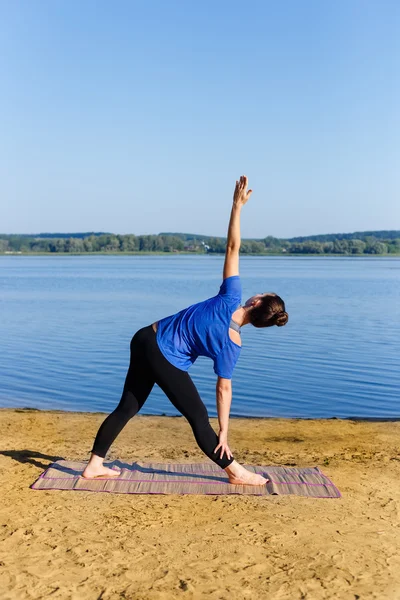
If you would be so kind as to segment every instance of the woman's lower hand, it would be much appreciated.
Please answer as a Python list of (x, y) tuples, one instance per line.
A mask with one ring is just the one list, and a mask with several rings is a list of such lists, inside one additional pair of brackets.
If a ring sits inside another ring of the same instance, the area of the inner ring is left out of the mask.
[(219, 443), (213, 452), (216, 453), (220, 450), (220, 458), (222, 459), (225, 452), (228, 459), (232, 458), (233, 456), (228, 445), (227, 440), (227, 433), (220, 431), (219, 434)]

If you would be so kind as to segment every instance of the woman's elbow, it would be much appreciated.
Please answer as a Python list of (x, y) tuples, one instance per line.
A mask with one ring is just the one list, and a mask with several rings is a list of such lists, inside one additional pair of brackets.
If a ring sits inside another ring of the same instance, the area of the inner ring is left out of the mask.
[(218, 376), (217, 385), (217, 389), (224, 392), (230, 391), (232, 388), (232, 384), (231, 379), (229, 379), (223, 378)]

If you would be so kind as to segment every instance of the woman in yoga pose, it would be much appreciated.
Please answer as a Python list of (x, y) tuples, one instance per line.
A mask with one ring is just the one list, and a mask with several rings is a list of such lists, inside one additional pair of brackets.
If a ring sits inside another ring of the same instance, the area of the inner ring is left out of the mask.
[[(85, 479), (110, 478), (120, 475), (120, 471), (104, 467), (103, 461), (110, 446), (126, 424), (141, 408), (156, 382), (175, 407), (189, 422), (198, 445), (207, 456), (227, 472), (231, 484), (264, 485), (268, 480), (262, 476), (249, 471), (235, 461), (228, 445), (228, 427), (232, 393), (231, 381), (233, 370), (241, 350), (240, 328), (249, 323), (256, 327), (283, 326), (289, 321), (283, 300), (274, 293), (258, 293), (241, 305), (241, 285), (239, 275), (240, 221), (241, 208), (248, 202), (252, 190), (247, 191), (247, 177), (243, 176), (236, 182), (229, 225), (222, 284), (216, 296), (193, 305), (177, 313), (138, 330), (130, 342), (130, 363), (121, 399), (117, 407), (101, 424), (92, 447), (90, 460), (82, 475)], [(199, 355), (210, 357), (214, 363), (214, 371), (217, 375), (216, 396), (219, 426), (218, 437), (210, 424), (208, 413), (191, 378), (187, 371)]]

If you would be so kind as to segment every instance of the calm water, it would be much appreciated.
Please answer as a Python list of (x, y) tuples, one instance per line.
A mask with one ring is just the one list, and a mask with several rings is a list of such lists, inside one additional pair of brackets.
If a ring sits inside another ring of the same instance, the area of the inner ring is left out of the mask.
[[(138, 328), (216, 294), (221, 283), (223, 257), (201, 256), (169, 256), (154, 257), (120, 256), (34, 257), (0, 256), (0, 330), (2, 346), (0, 357), (0, 406), (111, 412), (119, 401), (129, 361), (129, 346), (132, 335)], [(232, 416), (333, 417), (400, 417), (400, 258), (292, 258), (240, 257), (244, 301), (255, 293), (275, 291), (285, 299), (290, 321), (286, 327), (257, 330), (249, 325), (242, 329), (243, 349), (233, 377)], [(215, 376), (211, 359), (200, 357), (190, 371), (211, 416), (217, 416), (215, 404)], [(142, 414), (179, 414), (156, 385), (142, 410)]]

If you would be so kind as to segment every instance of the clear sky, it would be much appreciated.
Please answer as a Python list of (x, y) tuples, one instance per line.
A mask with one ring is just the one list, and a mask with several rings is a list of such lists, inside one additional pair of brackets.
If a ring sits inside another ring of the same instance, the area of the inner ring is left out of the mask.
[(2, 0), (0, 4), (0, 233), (104, 231), (142, 235), (170, 231), (225, 236), (235, 180), (245, 173), (254, 191), (242, 214), (242, 237), (290, 236), (381, 229), (400, 229), (400, 2), (396, 0), (281, 0), (200, 0), (84, 0)]

